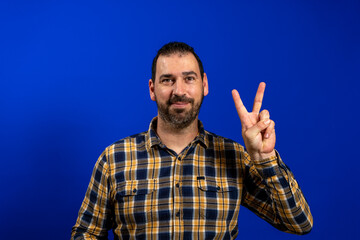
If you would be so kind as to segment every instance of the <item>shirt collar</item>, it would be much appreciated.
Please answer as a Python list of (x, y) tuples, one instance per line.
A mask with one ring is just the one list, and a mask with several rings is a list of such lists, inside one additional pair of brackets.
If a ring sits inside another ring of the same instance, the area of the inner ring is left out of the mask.
[[(161, 142), (161, 141), (156, 132), (157, 122), (157, 117), (154, 117), (150, 123), (149, 128), (146, 134), (146, 147), (149, 149), (157, 145), (163, 148), (166, 146)], [(192, 143), (199, 142), (206, 148), (208, 147), (209, 140), (208, 139), (207, 133), (204, 129), (202, 122), (198, 119), (198, 126), (199, 132), (198, 134), (192, 142)]]

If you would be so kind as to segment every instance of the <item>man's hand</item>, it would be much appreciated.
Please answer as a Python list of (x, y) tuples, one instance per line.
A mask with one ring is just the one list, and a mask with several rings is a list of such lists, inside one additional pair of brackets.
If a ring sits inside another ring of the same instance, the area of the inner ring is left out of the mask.
[(237, 90), (234, 89), (232, 92), (233, 99), (241, 122), (242, 128), (242, 134), (247, 151), (253, 160), (259, 160), (270, 157), (275, 155), (274, 147), (275, 147), (276, 138), (275, 131), (274, 127), (275, 125), (274, 121), (270, 120), (270, 115), (267, 110), (263, 110), (260, 112), (266, 84), (262, 81), (259, 85), (255, 98), (252, 112), (248, 112), (243, 103)]

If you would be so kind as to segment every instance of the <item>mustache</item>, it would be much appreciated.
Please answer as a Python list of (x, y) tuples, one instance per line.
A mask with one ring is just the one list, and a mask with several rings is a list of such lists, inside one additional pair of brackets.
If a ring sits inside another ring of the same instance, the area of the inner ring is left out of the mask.
[(189, 98), (183, 95), (184, 96), (173, 95), (167, 102), (169, 105), (177, 102), (181, 102), (194, 103), (194, 99), (193, 98)]

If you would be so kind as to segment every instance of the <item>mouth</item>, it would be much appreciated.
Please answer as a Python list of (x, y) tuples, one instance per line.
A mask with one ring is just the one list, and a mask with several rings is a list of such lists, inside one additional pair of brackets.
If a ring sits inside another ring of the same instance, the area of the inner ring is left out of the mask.
[(173, 102), (175, 103), (171, 103), (171, 105), (177, 108), (181, 108), (185, 107), (190, 103), (188, 102)]

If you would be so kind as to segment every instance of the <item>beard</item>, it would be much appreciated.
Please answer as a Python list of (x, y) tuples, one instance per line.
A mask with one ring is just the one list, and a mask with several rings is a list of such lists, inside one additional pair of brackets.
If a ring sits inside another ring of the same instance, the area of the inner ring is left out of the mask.
[[(156, 102), (158, 109), (159, 117), (163, 120), (171, 125), (175, 129), (183, 129), (189, 126), (197, 117), (199, 113), (202, 102), (204, 97), (204, 93), (202, 92), (201, 100), (197, 104), (193, 98), (188, 98), (184, 96), (180, 96), (174, 95), (165, 103), (161, 103), (157, 100), (155, 95)], [(190, 103), (191, 107), (191, 110), (181, 109), (170, 109), (171, 105), (176, 102), (183, 102)]]

